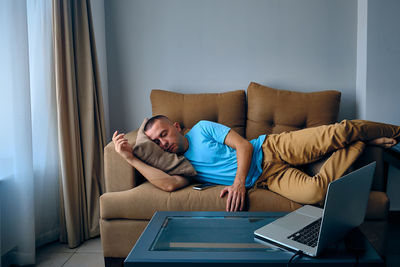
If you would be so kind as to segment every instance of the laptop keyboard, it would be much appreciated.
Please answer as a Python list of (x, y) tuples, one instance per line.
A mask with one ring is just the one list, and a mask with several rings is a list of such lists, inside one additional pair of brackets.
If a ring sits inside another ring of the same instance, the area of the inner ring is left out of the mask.
[(291, 235), (286, 238), (293, 240), (311, 247), (315, 247), (317, 244), (320, 226), (321, 224), (322, 218), (321, 218), (308, 225)]

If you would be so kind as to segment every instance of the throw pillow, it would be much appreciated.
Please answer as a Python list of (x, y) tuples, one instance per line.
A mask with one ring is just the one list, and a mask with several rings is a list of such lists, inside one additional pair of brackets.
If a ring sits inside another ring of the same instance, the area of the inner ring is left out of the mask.
[(146, 163), (171, 175), (190, 176), (194, 176), (197, 174), (194, 168), (187, 159), (183, 156), (179, 156), (174, 153), (170, 153), (163, 150), (149, 138), (148, 138), (144, 132), (144, 127), (148, 119), (146, 118), (143, 122), (138, 131), (136, 143), (133, 149), (134, 154), (140, 159)]

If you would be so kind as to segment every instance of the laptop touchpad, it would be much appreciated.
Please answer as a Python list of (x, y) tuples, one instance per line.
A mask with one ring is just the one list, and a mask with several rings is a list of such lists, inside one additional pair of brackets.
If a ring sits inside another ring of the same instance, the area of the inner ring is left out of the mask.
[(314, 217), (309, 216), (302, 214), (294, 212), (291, 213), (273, 222), (276, 224), (290, 231), (296, 231), (302, 228), (316, 220)]

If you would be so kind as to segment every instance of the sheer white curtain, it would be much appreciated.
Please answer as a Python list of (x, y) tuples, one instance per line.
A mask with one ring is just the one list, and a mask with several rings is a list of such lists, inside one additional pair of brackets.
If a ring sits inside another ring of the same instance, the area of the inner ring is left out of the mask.
[(33, 1), (19, 0), (1, 0), (0, 5), (0, 157), (0, 205), (1, 211), (0, 222), (0, 235), (1, 243), (0, 250), (3, 264), (33, 264), (35, 260), (35, 247), (42, 244), (59, 239), (58, 151), (56, 125), (55, 98), (52, 48), (52, 13), (51, 0), (37, 0)]

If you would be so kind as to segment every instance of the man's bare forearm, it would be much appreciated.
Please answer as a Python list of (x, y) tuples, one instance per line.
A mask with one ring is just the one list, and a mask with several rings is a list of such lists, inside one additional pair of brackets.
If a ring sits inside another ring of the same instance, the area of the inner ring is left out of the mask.
[(246, 190), (245, 186), (246, 180), (250, 167), (252, 158), (253, 148), (250, 142), (239, 135), (239, 134), (232, 130), (230, 130), (225, 139), (225, 144), (232, 148), (236, 150), (237, 160), (237, 168), (236, 175), (234, 181), (232, 185), (224, 188), (221, 192), (220, 197), (223, 197), (227, 192), (228, 194), (226, 205), (226, 211), (239, 211), (243, 210), (244, 206), (245, 196)]
[(135, 157), (127, 159), (127, 162), (135, 168), (151, 183), (162, 190), (170, 192), (186, 186), (189, 182), (187, 179), (181, 176), (175, 176), (177, 175), (172, 176), (162, 171), (147, 164)]
[(239, 135), (239, 134), (232, 130), (228, 134), (225, 139), (225, 144), (232, 148), (236, 150), (237, 160), (237, 170), (236, 175), (234, 180), (234, 184), (240, 184), (245, 185), (246, 178), (248, 174), (251, 164), (253, 150), (253, 146), (250, 142)]
[(241, 184), (245, 185), (246, 179), (247, 176), (250, 168), (252, 157), (253, 150), (253, 146), (249, 143), (244, 143), (242, 144), (237, 146), (236, 153), (237, 151), (237, 162), (238, 166), (236, 176), (234, 182), (235, 183)]

